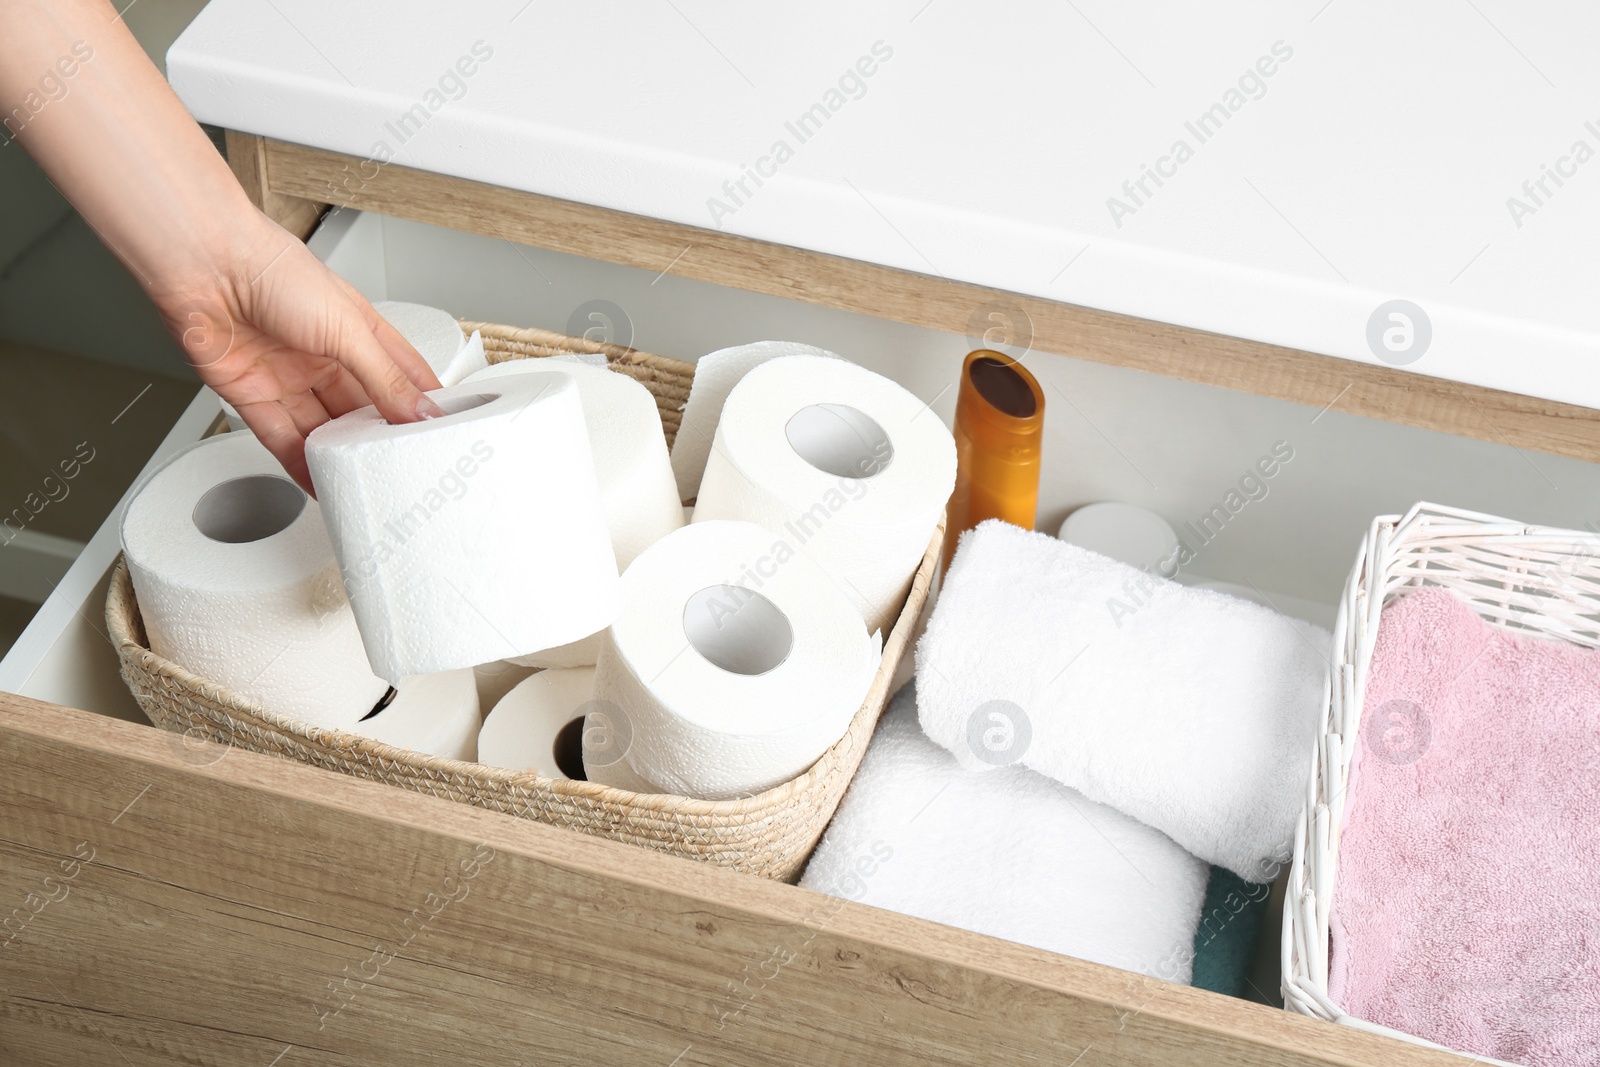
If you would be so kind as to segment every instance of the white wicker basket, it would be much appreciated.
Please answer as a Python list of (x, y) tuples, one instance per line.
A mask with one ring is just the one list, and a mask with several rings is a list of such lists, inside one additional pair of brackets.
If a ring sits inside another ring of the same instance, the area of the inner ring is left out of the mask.
[(1334, 631), (1332, 678), (1309, 780), (1307, 804), (1298, 825), (1284, 914), (1282, 955), (1285, 1007), (1300, 1013), (1437, 1048), (1433, 1043), (1347, 1015), (1329, 996), (1329, 916), (1351, 760), (1360, 736), (1364, 691), (1382, 607), (1403, 591), (1424, 586), (1444, 587), (1463, 599), (1486, 621), (1504, 628), (1561, 640), (1585, 647), (1600, 647), (1600, 536), (1587, 532), (1525, 525), (1505, 519), (1424, 503), (1404, 515), (1375, 519), (1362, 545), (1341, 601)]

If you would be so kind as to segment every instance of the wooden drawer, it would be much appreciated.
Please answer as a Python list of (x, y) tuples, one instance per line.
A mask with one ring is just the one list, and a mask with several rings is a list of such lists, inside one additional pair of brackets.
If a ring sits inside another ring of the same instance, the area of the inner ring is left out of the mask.
[[(722, 1064), (726, 1063), (1443, 1064), (1445, 1054), (816, 894), (243, 752), (193, 744), (145, 725), (118, 679), (100, 613), (120, 515), (113, 513), (0, 670), (0, 713), (0, 916), (0, 1061), (24, 1063), (442, 1063)], [(1081, 335), (1083, 359), (1030, 353), (1050, 410), (1040, 526), (1051, 529), (1074, 505), (1109, 497), (1146, 504), (1173, 518), (1210, 514), (1261, 456), (1287, 441), (1294, 459), (1199, 549), (1198, 575), (1257, 586), (1282, 608), (1326, 621), (1370, 516), (1426, 498), (1567, 527), (1594, 521), (1600, 468), (1575, 457), (1600, 455), (1591, 414), (1467, 390), (1467, 405), (1406, 408), (1408, 391), (1366, 369), (1293, 353), (1266, 379), (1234, 360), (1247, 394), (1181, 358), (1212, 341), (1152, 327), (1143, 347), (1111, 327)], [(370, 297), (432, 302), (468, 317), (573, 331), (609, 327), (609, 339), (681, 358), (754, 337), (792, 337), (831, 347), (901, 381), (948, 419), (967, 337), (886, 308), (885, 318), (774, 295), (796, 281), (781, 263), (740, 288), (682, 276), (668, 254), (653, 269), (512, 243), (494, 231), (527, 237), (527, 219), (477, 213), (474, 234), (350, 209), (323, 219), (311, 246)], [(199, 436), (216, 416), (215, 399), (202, 392), (151, 462)], [(976, 329), (1056, 314), (980, 302), (972, 308)], [(1031, 332), (1060, 348), (1064, 335), (1035, 320)]]
[(1437, 1054), (1250, 1004), (640, 850), (242, 752), (201, 750), (145, 727), (16, 698), (0, 698), (0, 755), (9, 765), (0, 813), (1, 890), (16, 910), (6, 932), (0, 1051), (14, 1063), (235, 1063), (534, 1064), (1040, 1063), (1272, 1065), (1447, 1062)]

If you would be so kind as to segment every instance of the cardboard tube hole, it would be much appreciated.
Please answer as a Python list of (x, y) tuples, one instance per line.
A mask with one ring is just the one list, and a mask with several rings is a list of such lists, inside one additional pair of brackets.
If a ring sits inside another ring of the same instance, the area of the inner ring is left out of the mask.
[(257, 475), (237, 478), (218, 484), (206, 492), (194, 506), (193, 521), (202, 534), (213, 541), (235, 544), (257, 542), (285, 530), (297, 519), (305, 507), (307, 496), (300, 488), (286, 478), (274, 475)]
[(813, 467), (838, 477), (857, 479), (872, 477), (888, 467), (894, 456), (893, 443), (880, 424), (856, 408), (841, 404), (821, 403), (802, 408), (791, 417), (785, 427), (786, 438), (796, 453)]
[(788, 657), (793, 645), (793, 629), (786, 615), (769, 598), (741, 586), (717, 585), (700, 590), (689, 598), (683, 612), (684, 632), (694, 650), (714, 665), (731, 673), (749, 676), (765, 674), (779, 665)]

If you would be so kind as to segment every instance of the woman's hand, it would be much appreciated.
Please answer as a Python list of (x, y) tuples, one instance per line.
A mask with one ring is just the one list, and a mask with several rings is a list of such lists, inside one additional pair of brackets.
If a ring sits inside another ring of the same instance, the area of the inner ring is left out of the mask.
[(15, 136), (155, 302), (202, 379), (239, 410), (244, 420), (302, 486), (311, 489), (304, 457), (304, 436), (330, 418), (373, 402), (390, 422), (407, 422), (442, 414), (421, 392), (440, 384), (420, 356), (355, 290), (316, 260), (303, 244), (255, 209), (216, 150), (167, 85), (107, 0), (0, 0), (0, 109), (8, 136)]
[(152, 290), (150, 294), (202, 380), (228, 401), (297, 482), (311, 491), (304, 455), (305, 436), (324, 422), (371, 403), (391, 422), (405, 422), (444, 414), (422, 391), (440, 388), (436, 376), (419, 354), (354, 288), (319, 262), (299, 240), (257, 212), (252, 226), (220, 252), (212, 269)]

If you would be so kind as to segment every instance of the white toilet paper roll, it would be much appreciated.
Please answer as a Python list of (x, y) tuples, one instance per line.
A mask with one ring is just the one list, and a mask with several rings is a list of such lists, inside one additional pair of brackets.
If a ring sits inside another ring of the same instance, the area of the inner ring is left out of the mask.
[(533, 673), (533, 668), (520, 665), (507, 660), (498, 660), (473, 667), (477, 689), (480, 712), (488, 712), (513, 688)]
[(550, 371), (443, 389), (429, 395), (449, 414), (426, 422), (391, 425), (372, 407), (349, 413), (314, 430), (306, 442), (306, 457), (374, 673), (389, 679), (467, 667), (565, 644), (606, 627), (618, 606), (617, 576), (576, 387), (566, 373)]
[(600, 645), (601, 634), (597, 632), (580, 640), (525, 656), (515, 657), (509, 661), (519, 666), (534, 668), (550, 668), (563, 669), (590, 666), (597, 664)]
[(351, 729), (384, 695), (389, 687), (370, 670), (317, 504), (287, 478), (277, 460), (249, 433), (213, 437), (181, 452), (137, 489), (122, 522), (121, 540), (152, 651), (261, 704), (267, 711), (325, 728)]
[(615, 745), (633, 773), (669, 793), (712, 799), (753, 794), (800, 774), (843, 735), (869, 687), (881, 655), (846, 595), (816, 563), (761, 526), (742, 522), (701, 521), (672, 533), (639, 556), (623, 579), (623, 611), (603, 636), (595, 683), (594, 701), (617, 716)]
[(485, 721), (478, 737), (478, 762), (513, 770), (534, 770), (548, 778), (566, 779), (582, 769), (581, 750), (582, 720), (590, 705), (594, 676), (593, 667), (539, 671), (520, 683), (495, 705)]
[(889, 632), (955, 483), (956, 453), (951, 433), (922, 400), (888, 379), (843, 360), (792, 355), (770, 361), (748, 373), (728, 397), (697, 500), (694, 520), (738, 519), (758, 522), (819, 563), (847, 592), (871, 630)]
[(442, 386), (449, 387), (458, 384), (487, 365), (481, 337), (476, 330), (469, 338), (461, 328), (457, 319), (447, 311), (421, 304), (393, 301), (380, 301), (372, 305), (423, 357), (434, 371)]
[(798, 342), (782, 341), (761, 341), (718, 350), (699, 357), (689, 395), (684, 405), (679, 430), (672, 449), (671, 460), (680, 499), (693, 500), (699, 489), (718, 425), (727, 397), (746, 373), (768, 361), (784, 356), (801, 355), (840, 358), (827, 350)]
[(624, 758), (611, 759), (606, 756), (608, 745), (591, 746), (590, 739), (600, 732), (601, 728), (595, 725), (593, 715), (585, 717), (583, 759), (587, 781), (639, 794), (668, 794), (669, 790), (651, 783), (636, 772)]
[(586, 707), (581, 738), (581, 756), (586, 780), (630, 792), (642, 794), (664, 794), (670, 791), (645, 779), (627, 762), (626, 755), (631, 746), (632, 736), (631, 718), (610, 700), (591, 699)]
[(553, 362), (564, 363), (573, 363), (601, 368), (605, 368), (608, 363), (607, 357), (601, 353), (579, 352), (566, 352), (557, 355), (542, 357)]
[[(548, 373), (553, 368), (570, 375), (577, 387), (618, 569), (622, 572), (642, 550), (683, 524), (681, 506), (678, 499), (658, 409), (651, 392), (638, 382), (616, 371), (567, 361), (552, 368), (547, 360), (521, 359), (503, 362), (476, 373), (469, 380), (475, 383), (533, 372)], [(564, 666), (553, 661), (528, 664), (535, 666)]]
[[(474, 330), (463, 347), (441, 375), (441, 385), (453, 385), (465, 380), (488, 366), (487, 358), (480, 331)], [(445, 378), (451, 379), (447, 384)]]
[[(649, 390), (634, 380), (600, 365), (551, 356), (551, 360), (519, 359), (500, 363), (471, 376), (472, 383), (549, 368), (549, 361), (560, 361), (563, 372), (570, 373), (578, 387), (618, 569), (623, 571), (641, 551), (684, 523), (656, 404)], [(518, 665), (541, 668), (569, 668), (596, 664), (600, 640), (597, 632), (577, 642), (514, 659)]]
[(404, 678), (396, 687), (396, 695), (388, 706), (350, 728), (351, 732), (398, 747), (437, 756), (471, 762), (476, 759), (476, 741), (481, 721), (475, 678), (472, 670), (465, 669)]

